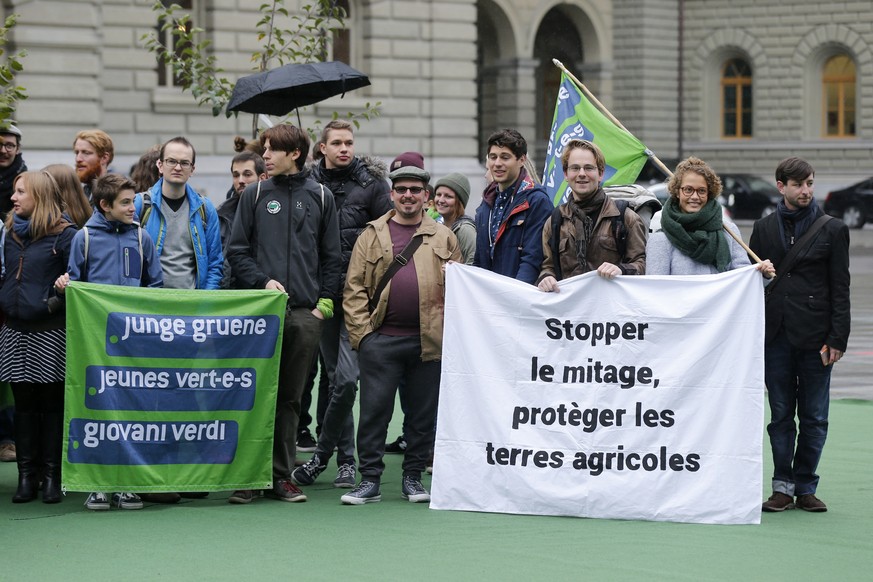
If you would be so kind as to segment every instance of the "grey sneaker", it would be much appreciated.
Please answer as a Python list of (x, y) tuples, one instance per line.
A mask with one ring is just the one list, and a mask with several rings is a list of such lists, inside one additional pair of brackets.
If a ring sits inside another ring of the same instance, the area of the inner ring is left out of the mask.
[(381, 501), (381, 497), (379, 483), (365, 479), (356, 487), (351, 491), (341, 497), (342, 504), (357, 505), (362, 505), (368, 503), (372, 503)]
[(423, 485), (420, 480), (410, 476), (404, 476), (402, 483), (402, 497), (413, 503), (426, 502), (430, 502), (430, 495)]
[(291, 480), (294, 484), (306, 486), (314, 483), (317, 478), (327, 467), (326, 462), (322, 460), (318, 454), (314, 454), (311, 459), (293, 471), (291, 475)]
[(246, 504), (251, 503), (253, 499), (259, 495), (259, 492), (252, 490), (237, 490), (228, 498), (228, 502), (232, 504)]
[(137, 510), (143, 508), (143, 503), (141, 499), (137, 494), (128, 492), (112, 493), (112, 504), (120, 509), (129, 510)]
[(109, 499), (106, 493), (98, 492), (91, 492), (86, 500), (85, 505), (86, 508), (93, 511), (101, 511), (110, 509), (110, 504)]
[(356, 468), (353, 464), (345, 463), (338, 468), (337, 475), (333, 483), (334, 487), (339, 488), (354, 488), (356, 483)]

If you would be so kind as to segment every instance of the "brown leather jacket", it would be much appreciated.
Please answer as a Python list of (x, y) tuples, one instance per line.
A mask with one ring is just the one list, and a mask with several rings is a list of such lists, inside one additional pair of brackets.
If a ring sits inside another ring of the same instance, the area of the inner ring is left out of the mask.
[[(604, 261), (621, 267), (624, 274), (645, 274), (646, 228), (641, 218), (631, 209), (625, 211), (624, 218), (627, 232), (625, 257), (619, 257), (617, 244), (612, 229), (612, 218), (620, 214), (613, 200), (607, 197), (592, 232), (592, 241), (588, 242), (586, 259), (588, 264), (583, 267), (578, 261), (576, 251), (576, 229), (575, 222), (568, 204), (560, 205), (561, 220), (558, 247), (563, 278), (567, 278), (597, 269)], [(547, 276), (555, 276), (555, 272), (551, 242), (552, 234), (552, 222), (550, 218), (545, 224), (542, 235), (544, 258), (537, 283)]]
[[(376, 220), (368, 223), (356, 242), (351, 255), (343, 298), (344, 315), (352, 348), (356, 350), (364, 337), (381, 327), (386, 312), (391, 283), (386, 286), (374, 312), (369, 312), (368, 303), (383, 275), (393, 260), (393, 247), (387, 222), (396, 212), (392, 210)], [(461, 262), (462, 257), (457, 239), (451, 230), (424, 214), (421, 224), (413, 236), (425, 237), (413, 256), (418, 281), (420, 310), (422, 361), (441, 360), (443, 328), (445, 283), (444, 265), (450, 260)]]

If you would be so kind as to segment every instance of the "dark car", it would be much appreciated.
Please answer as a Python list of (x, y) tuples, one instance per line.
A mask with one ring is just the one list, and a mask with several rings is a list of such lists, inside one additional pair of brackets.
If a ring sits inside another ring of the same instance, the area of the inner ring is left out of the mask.
[(756, 219), (764, 217), (775, 211), (777, 205), (782, 198), (781, 194), (774, 185), (755, 175), (726, 173), (720, 175), (723, 185), (723, 196), (725, 204), (733, 219)]
[(830, 215), (841, 219), (850, 228), (861, 228), (867, 222), (873, 219), (873, 178), (869, 178), (860, 182), (839, 190), (832, 191), (827, 194), (824, 205), (824, 212)]

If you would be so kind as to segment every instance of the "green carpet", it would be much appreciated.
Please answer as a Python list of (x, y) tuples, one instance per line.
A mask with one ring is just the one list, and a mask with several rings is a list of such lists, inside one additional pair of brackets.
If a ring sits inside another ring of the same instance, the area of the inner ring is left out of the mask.
[[(812, 514), (797, 510), (778, 514), (764, 514), (761, 526), (722, 526), (505, 515), (428, 510), (425, 504), (412, 505), (400, 497), (400, 456), (388, 456), (380, 503), (357, 507), (342, 506), (329, 469), (318, 484), (305, 489), (310, 501), (296, 504), (261, 499), (245, 507), (226, 504), (229, 493), (213, 493), (207, 500), (187, 501), (174, 506), (149, 505), (142, 511), (92, 513), (83, 508), (85, 493), (71, 493), (57, 506), (34, 503), (14, 505), (10, 502), (16, 478), (15, 464), (0, 465), (0, 580), (276, 580), (289, 577), (302, 581), (333, 580), (521, 580), (525, 581), (597, 579), (612, 580), (869, 580), (873, 540), (873, 402), (843, 400), (832, 402), (829, 438), (819, 472), (823, 476), (818, 495), (830, 505), (827, 514)], [(765, 461), (765, 482), (769, 487), (771, 465), (767, 451)]]

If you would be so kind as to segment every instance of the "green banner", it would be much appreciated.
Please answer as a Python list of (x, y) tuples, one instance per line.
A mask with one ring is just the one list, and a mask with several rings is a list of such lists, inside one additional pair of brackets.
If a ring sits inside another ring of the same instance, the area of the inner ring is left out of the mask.
[(73, 282), (67, 289), (67, 342), (63, 486), (70, 491), (209, 491), (269, 488), (272, 480), (272, 444), (280, 353), (286, 296), (276, 291), (203, 291), (136, 288)]

